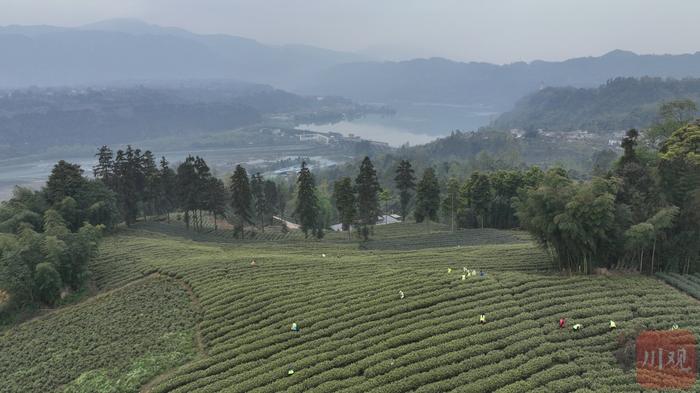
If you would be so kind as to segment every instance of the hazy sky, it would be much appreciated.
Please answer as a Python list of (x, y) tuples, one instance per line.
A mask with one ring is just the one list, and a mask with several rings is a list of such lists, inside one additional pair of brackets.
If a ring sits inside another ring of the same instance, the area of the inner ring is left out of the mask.
[(47, 24), (63, 26), (76, 26), (104, 19), (121, 17), (138, 18), (154, 24), (182, 27), (198, 33), (225, 33), (252, 38), (270, 44), (301, 43), (334, 49), (367, 53), (389, 59), (438, 56), (459, 60), (503, 63), (537, 59), (556, 60), (573, 57), (602, 54), (613, 49), (624, 49), (642, 53), (690, 53), (700, 50), (700, 22), (700, 1), (695, 0), (320, 0), (0, 0), (0, 25), (17, 24)]

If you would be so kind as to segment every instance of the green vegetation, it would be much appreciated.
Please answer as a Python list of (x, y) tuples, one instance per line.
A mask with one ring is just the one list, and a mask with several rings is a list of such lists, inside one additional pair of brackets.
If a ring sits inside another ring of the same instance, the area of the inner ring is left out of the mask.
[[(483, 229), (466, 229), (450, 231), (443, 226), (432, 224), (430, 233), (426, 234), (424, 229), (419, 233), (406, 233), (399, 236), (393, 236), (389, 237), (381, 235), (381, 231), (371, 240), (360, 245), (362, 249), (384, 250), (388, 251), (395, 250), (405, 251), (447, 247), (459, 247), (483, 245), (500, 244), (526, 243), (528, 234), (512, 231), (506, 231), (487, 228)], [(543, 251), (535, 248), (532, 243), (528, 242), (526, 247), (522, 248), (535, 259), (539, 259), (541, 263), (546, 264), (548, 259)], [(542, 269), (551, 268), (551, 266), (547, 266)], [(522, 258), (527, 258), (523, 253)]]
[[(153, 271), (179, 277), (192, 286), (202, 308), (201, 335), (208, 355), (179, 368), (153, 386), (152, 392), (267, 391), (451, 391), (572, 391), (639, 391), (633, 372), (625, 371), (616, 358), (619, 333), (631, 333), (641, 329), (668, 329), (674, 322), (697, 333), (700, 329), (700, 305), (653, 278), (638, 276), (565, 277), (537, 272), (551, 264), (529, 243), (468, 247), (434, 248), (415, 252), (359, 251), (353, 243), (323, 242), (291, 242), (274, 244), (242, 243), (235, 246), (212, 243), (197, 243), (139, 230), (130, 230), (105, 240), (101, 255), (92, 266), (99, 284), (106, 288), (117, 287)], [(398, 239), (410, 233), (425, 234), (421, 224), (377, 226), (375, 237)], [(560, 317), (585, 326), (579, 333), (556, 327)], [(486, 276), (460, 279), (462, 266), (485, 270)], [(619, 332), (611, 333), (606, 325), (611, 318), (617, 322)], [(478, 325), (478, 314), (486, 313), (489, 323)], [(289, 331), (293, 321), (302, 329), (297, 333)], [(406, 299), (399, 299), (398, 291), (404, 291)], [(290, 368), (296, 370), (292, 377), (286, 374)]]
[(261, 133), (262, 126), (290, 129), (299, 124), (320, 123), (325, 124), (361, 117), (369, 113), (391, 114), (393, 110), (383, 107), (358, 104), (340, 97), (325, 97), (320, 101), (316, 97), (300, 96), (267, 86), (216, 81), (216, 83), (200, 82), (182, 84), (100, 88), (42, 87), (0, 91), (0, 105), (3, 109), (0, 127), (0, 159), (47, 152), (82, 152), (85, 145), (134, 143), (140, 141), (161, 149), (177, 147), (181, 148), (253, 145), (260, 146), (299, 145), (298, 131)]
[(79, 166), (60, 161), (54, 168), (45, 188), (41, 191), (16, 188), (13, 198), (0, 204), (0, 289), (10, 299), (0, 304), (0, 322), (11, 320), (16, 311), (35, 307), (39, 303), (52, 306), (66, 293), (83, 290), (88, 274), (87, 264), (95, 253), (103, 230), (113, 228), (117, 221), (118, 213), (114, 194), (100, 182), (85, 180)]
[(319, 200), (317, 194), (315, 182), (310, 170), (303, 161), (296, 181), (297, 185), (297, 191), (296, 206), (293, 214), (298, 218), (301, 230), (307, 238), (310, 232), (317, 238), (323, 238), (324, 234), (323, 229), (320, 224), (319, 211)]
[[(539, 129), (561, 131), (587, 130), (593, 132), (607, 132), (632, 128), (644, 128), (657, 121), (657, 108), (665, 102), (681, 99), (700, 100), (700, 79), (684, 79), (680, 80), (645, 77), (641, 78), (616, 78), (597, 88), (549, 87), (527, 96), (519, 101), (513, 110), (502, 115), (491, 125), (498, 129), (518, 128), (526, 130), (535, 130)], [(697, 111), (694, 105), (685, 105), (685, 112), (694, 115)]]
[(379, 194), (381, 188), (374, 165), (369, 157), (365, 157), (360, 165), (359, 172), (355, 180), (355, 188), (357, 195), (356, 201), (357, 205), (357, 224), (359, 228), (359, 232), (364, 240), (368, 240), (370, 233), (370, 228), (375, 225), (381, 212), (379, 204)]
[[(406, 391), (572, 391), (638, 391), (633, 371), (626, 371), (618, 354), (620, 334), (634, 334), (642, 329), (668, 329), (673, 323), (700, 333), (700, 304), (654, 278), (636, 275), (564, 276), (551, 273), (551, 257), (520, 232), (478, 229), (451, 232), (448, 225), (435, 224), (429, 235), (421, 223), (375, 226), (373, 238), (362, 249), (339, 233), (317, 241), (306, 241), (298, 230), (286, 235), (268, 228), (264, 235), (278, 238), (235, 240), (231, 230), (193, 231), (174, 219), (172, 223), (149, 221), (106, 237), (89, 267), (94, 281), (106, 294), (54, 311), (46, 317), (9, 328), (0, 339), (3, 355), (0, 367), (14, 367), (0, 378), (9, 391), (136, 392), (147, 383), (150, 392), (281, 391), (401, 392)], [(561, 317), (585, 327), (579, 332), (557, 328)], [(486, 272), (484, 276), (462, 278), (462, 267)], [(619, 332), (611, 333), (606, 325), (610, 319), (617, 321)], [(478, 324), (479, 313), (487, 315), (487, 325)], [(197, 357), (194, 337), (198, 337), (202, 347)], [(301, 332), (290, 332), (291, 323), (298, 323)]]
[(596, 267), (638, 267), (639, 271), (653, 272), (660, 271), (693, 272), (698, 271), (700, 258), (700, 219), (697, 212), (700, 205), (700, 124), (688, 124), (674, 132), (663, 144), (659, 152), (638, 149), (639, 133), (633, 129), (628, 131), (622, 143), (624, 153), (613, 170), (604, 177), (598, 177), (586, 182), (572, 181), (563, 170), (548, 170), (541, 184), (524, 189), (515, 201), (518, 217), (524, 228), (531, 232), (542, 245), (553, 252), (561, 269), (589, 272)]
[(0, 333), (0, 379), (4, 392), (56, 392), (85, 393), (138, 392), (140, 387), (158, 375), (193, 358), (196, 353), (194, 334), (195, 313), (185, 288), (172, 279), (159, 277), (150, 277), (132, 283), (120, 289), (99, 295), (80, 304), (61, 308), (45, 316), (21, 324)]
[(415, 172), (408, 160), (401, 160), (398, 164), (395, 173), (395, 177), (394, 179), (397, 191), (399, 192), (400, 213), (402, 221), (405, 221), (408, 214), (410, 206), (416, 186), (415, 180), (416, 182)]
[(687, 293), (693, 297), (700, 300), (700, 274), (698, 273), (685, 275), (676, 273), (658, 273), (657, 276), (678, 289)]
[[(698, 273), (700, 250), (700, 124), (686, 124), (670, 134), (657, 134), (653, 143), (634, 129), (627, 132), (621, 158), (607, 166), (601, 156), (598, 177), (580, 181), (561, 168), (493, 168), (459, 177), (441, 177), (455, 169), (431, 162), (416, 185), (412, 164), (404, 158), (364, 159), (355, 178), (343, 177), (331, 187), (326, 177), (320, 183), (304, 162), (295, 182), (270, 182), (238, 165), (227, 188), (201, 157), (188, 157), (174, 172), (163, 157), (158, 168), (152, 153), (128, 147), (113, 154), (107, 146), (100, 149), (94, 180), (85, 179), (79, 166), (60, 161), (42, 192), (20, 191), (0, 209), (1, 302), (54, 305), (66, 287), (79, 294), (89, 279), (104, 294), (50, 312), (38, 319), (8, 327), (0, 339), (1, 358), (0, 383), (11, 391), (138, 392), (288, 391), (292, 392), (579, 391), (639, 391), (627, 349), (640, 330), (664, 330), (676, 325), (700, 333), (700, 304), (679, 291), (700, 295), (700, 276), (667, 272)], [(414, 222), (376, 226), (377, 216), (391, 204), (409, 212), (415, 191)], [(342, 233), (324, 233), (334, 209), (345, 228), (358, 225), (361, 243)], [(290, 204), (301, 231), (271, 224), (271, 216), (283, 211)], [(106, 238), (95, 258), (98, 235), (102, 226), (114, 231), (120, 220), (128, 224)], [(380, 184), (380, 171), (394, 178), (399, 200)], [(582, 329), (558, 328), (561, 317)], [(440, 221), (427, 231), (420, 222)], [(625, 274), (619, 267), (651, 274)], [(669, 127), (677, 118), (670, 116), (661, 126)]]

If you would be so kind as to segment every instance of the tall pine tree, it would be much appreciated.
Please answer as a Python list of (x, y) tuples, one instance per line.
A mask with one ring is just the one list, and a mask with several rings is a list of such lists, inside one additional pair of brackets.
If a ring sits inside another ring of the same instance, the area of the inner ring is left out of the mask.
[(338, 211), (343, 231), (349, 231), (356, 215), (356, 201), (355, 192), (351, 178), (345, 177), (340, 180), (335, 182), (333, 196), (336, 208)]
[(365, 157), (360, 167), (360, 171), (355, 181), (357, 193), (358, 221), (360, 228), (360, 233), (366, 241), (368, 240), (370, 232), (370, 226), (374, 226), (381, 212), (379, 202), (378, 195), (381, 188), (377, 176), (376, 171), (369, 157)]
[(265, 213), (267, 210), (267, 201), (265, 193), (265, 189), (264, 180), (260, 173), (257, 173), (251, 177), (251, 190), (254, 201), (255, 212), (256, 218), (260, 226), (261, 231), (264, 232), (265, 220)]
[(279, 203), (280, 195), (278, 191), (278, 186), (274, 181), (270, 180), (266, 180), (264, 186), (264, 192), (266, 200), (266, 205), (265, 218), (267, 223), (271, 223), (273, 215), (277, 214), (279, 207)]
[(207, 182), (207, 191), (208, 197), (207, 197), (205, 209), (211, 213), (214, 219), (214, 229), (218, 230), (217, 218), (224, 215), (227, 201), (226, 190), (225, 186), (222, 180), (214, 177), (210, 177)]
[(195, 167), (195, 158), (189, 155), (182, 164), (177, 167), (176, 184), (177, 199), (179, 207), (184, 211), (184, 217), (186, 226), (188, 230), (191, 222), (191, 216), (190, 212), (194, 212), (197, 208), (198, 204), (197, 200), (199, 191), (197, 188), (197, 175)]
[(101, 147), (96, 155), (98, 162), (93, 168), (93, 174), (95, 178), (101, 180), (110, 188), (112, 183), (114, 172), (114, 155), (112, 150), (107, 146), (105, 145)]
[(302, 230), (307, 239), (310, 230), (316, 237), (321, 237), (323, 233), (321, 228), (319, 228), (319, 208), (314, 179), (304, 160), (297, 178), (297, 203), (295, 211), (295, 215), (298, 219)]
[(197, 156), (195, 158), (194, 165), (196, 173), (196, 178), (195, 178), (197, 194), (196, 201), (196, 208), (199, 214), (196, 221), (199, 229), (203, 229), (203, 223), (202, 212), (209, 209), (208, 208), (211, 204), (210, 200), (212, 197), (209, 192), (210, 190), (210, 184), (212, 177), (210, 169), (203, 158)]
[(395, 178), (396, 186), (400, 193), (400, 205), (402, 220), (405, 221), (406, 215), (407, 217), (411, 200), (413, 196), (412, 191), (414, 191), (416, 187), (416, 177), (409, 161), (405, 160), (401, 160), (396, 170), (396, 176)]
[(467, 184), (467, 198), (469, 205), (477, 216), (481, 227), (485, 227), (487, 218), (491, 208), (492, 197), (491, 184), (489, 176), (478, 172), (473, 172)]
[(160, 161), (160, 167), (158, 171), (158, 183), (157, 212), (159, 214), (166, 213), (168, 222), (170, 221), (170, 213), (176, 206), (176, 176), (174, 171), (169, 167), (169, 163), (165, 157), (163, 156)]
[(145, 221), (148, 214), (154, 214), (158, 196), (158, 186), (159, 176), (158, 169), (155, 162), (155, 159), (151, 151), (146, 150), (141, 158), (141, 170), (143, 174), (144, 181), (144, 185), (142, 198), (143, 202), (143, 216)]
[(426, 221), (428, 229), (429, 231), (429, 224), (431, 220), (437, 221), (440, 204), (440, 189), (438, 180), (432, 168), (427, 168), (424, 172), (422, 177), (417, 186), (416, 206), (414, 214), (417, 222), (421, 222)]
[(237, 165), (231, 179), (230, 189), (231, 193), (231, 206), (236, 220), (237, 232), (243, 233), (242, 230), (246, 224), (252, 224), (251, 215), (251, 207), (252, 197), (249, 179), (246, 171), (241, 165)]

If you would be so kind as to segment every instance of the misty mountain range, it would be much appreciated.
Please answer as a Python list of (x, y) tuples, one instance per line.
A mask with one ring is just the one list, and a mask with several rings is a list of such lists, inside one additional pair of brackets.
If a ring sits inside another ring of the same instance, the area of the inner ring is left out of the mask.
[(116, 82), (154, 80), (228, 79), (265, 84), (303, 94), (336, 95), (366, 102), (405, 102), (461, 105), (498, 111), (508, 110), (520, 98), (545, 86), (593, 87), (619, 76), (700, 77), (700, 52), (684, 55), (641, 55), (619, 50), (597, 57), (576, 58), (560, 62), (537, 61), (498, 65), (475, 62), (464, 63), (439, 58), (419, 59), (396, 62), (378, 62), (361, 55), (299, 45), (266, 45), (250, 39), (227, 35), (205, 35), (192, 33), (182, 29), (156, 26), (139, 21), (118, 19), (101, 22), (76, 28), (66, 28), (46, 26), (14, 26), (0, 27), (0, 87), (20, 87), (34, 85), (110, 84)]
[(227, 35), (200, 35), (176, 28), (161, 27), (130, 19), (115, 19), (75, 28), (66, 28), (47, 26), (14, 26), (0, 27), (0, 51), (3, 59), (0, 63), (0, 87), (21, 87), (31, 85), (80, 85), (145, 80), (226, 79), (269, 84), (286, 89), (333, 65), (366, 59), (362, 56), (300, 45), (271, 46), (262, 44), (250, 39)]

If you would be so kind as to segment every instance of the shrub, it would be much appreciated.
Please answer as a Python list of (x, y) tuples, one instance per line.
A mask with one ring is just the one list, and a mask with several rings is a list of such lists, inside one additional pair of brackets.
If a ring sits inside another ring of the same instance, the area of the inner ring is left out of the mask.
[(53, 305), (60, 295), (62, 284), (60, 276), (52, 264), (44, 262), (37, 265), (35, 275), (35, 282), (37, 297), (43, 302), (49, 305)]

